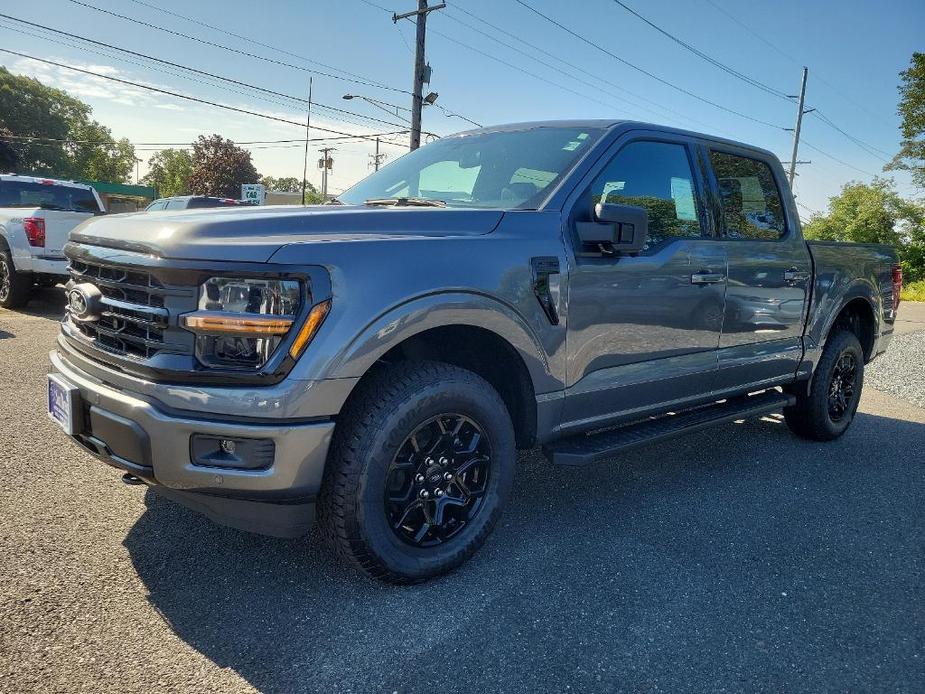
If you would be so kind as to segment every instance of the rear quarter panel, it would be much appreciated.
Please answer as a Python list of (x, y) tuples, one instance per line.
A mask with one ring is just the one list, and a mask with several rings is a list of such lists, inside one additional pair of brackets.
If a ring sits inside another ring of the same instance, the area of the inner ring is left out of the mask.
[(873, 309), (875, 321), (875, 354), (883, 351), (893, 332), (895, 317), (892, 301), (893, 297), (891, 268), (897, 261), (897, 255), (894, 249), (886, 245), (827, 242), (808, 242), (814, 265), (814, 284), (806, 334), (811, 346), (821, 346), (840, 311), (849, 302), (858, 298), (866, 300)]

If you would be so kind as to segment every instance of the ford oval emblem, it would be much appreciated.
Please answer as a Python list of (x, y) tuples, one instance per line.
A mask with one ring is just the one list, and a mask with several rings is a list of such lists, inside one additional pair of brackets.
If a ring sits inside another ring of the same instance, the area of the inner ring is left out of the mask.
[(67, 293), (67, 310), (72, 319), (83, 322), (91, 322), (99, 320), (100, 316), (102, 295), (99, 289), (94, 285), (85, 283), (73, 286)]

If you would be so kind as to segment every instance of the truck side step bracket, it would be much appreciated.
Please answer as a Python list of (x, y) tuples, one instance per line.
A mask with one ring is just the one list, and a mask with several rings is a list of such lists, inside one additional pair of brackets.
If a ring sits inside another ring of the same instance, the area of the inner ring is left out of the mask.
[(554, 465), (581, 466), (603, 461), (634, 447), (645, 445), (711, 426), (774, 412), (794, 403), (794, 396), (774, 390), (768, 390), (754, 395), (739, 397), (673, 414), (667, 414), (589, 435), (581, 434), (561, 439), (543, 447), (544, 454)]

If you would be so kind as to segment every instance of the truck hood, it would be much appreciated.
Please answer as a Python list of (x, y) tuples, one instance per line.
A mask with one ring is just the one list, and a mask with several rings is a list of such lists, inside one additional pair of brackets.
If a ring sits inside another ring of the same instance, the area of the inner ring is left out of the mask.
[(96, 217), (77, 227), (70, 236), (70, 241), (146, 253), (165, 258), (196, 260), (265, 262), (282, 246), (292, 243), (367, 240), (371, 238), (470, 236), (487, 234), (497, 226), (503, 216), (502, 211), (414, 207), (326, 206), (296, 206), (242, 207), (133, 213)]

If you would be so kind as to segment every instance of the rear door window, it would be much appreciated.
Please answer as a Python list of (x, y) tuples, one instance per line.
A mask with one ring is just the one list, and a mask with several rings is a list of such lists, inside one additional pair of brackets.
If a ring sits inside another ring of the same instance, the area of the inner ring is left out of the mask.
[(178, 209), (186, 209), (188, 205), (188, 199), (174, 199), (168, 201), (166, 205), (165, 209), (171, 210)]
[(91, 189), (47, 183), (20, 181), (0, 181), (0, 207), (39, 207), (43, 209), (73, 211), (96, 214), (102, 211)]
[(722, 226), (725, 237), (730, 239), (757, 240), (776, 240), (786, 235), (786, 224), (781, 195), (770, 167), (766, 162), (738, 155), (715, 151), (710, 151), (710, 159), (718, 187), (722, 209)]

